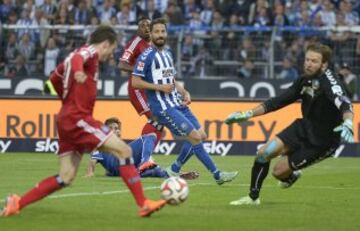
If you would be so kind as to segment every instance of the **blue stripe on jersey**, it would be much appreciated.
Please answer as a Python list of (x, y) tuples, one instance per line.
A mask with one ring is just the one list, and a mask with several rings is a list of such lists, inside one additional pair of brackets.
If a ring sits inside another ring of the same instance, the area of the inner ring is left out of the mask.
[(154, 57), (155, 65), (156, 69), (160, 69), (160, 64), (158, 59), (156, 58), (158, 57)]
[[(165, 93), (161, 91), (160, 93), (159, 91), (160, 95), (160, 96), (163, 100), (166, 105), (166, 106), (170, 106), (167, 101), (165, 95)], [(158, 79), (158, 84), (161, 85), (166, 84), (166, 82), (164, 80), (160, 79), (159, 81)]]
[[(176, 106), (176, 101), (175, 101), (174, 94), (170, 93), (169, 96), (171, 101), (172, 101), (173, 103), (174, 101)], [(172, 83), (173, 81), (171, 79), (167, 78), (166, 81), (168, 84)]]
[(168, 67), (168, 66), (165, 60), (164, 56), (162, 52), (158, 53), (160, 54), (161, 59), (164, 66), (164, 67)]
[(164, 55), (169, 64), (170, 67), (173, 67), (173, 65), (168, 55), (169, 54), (166, 54)]

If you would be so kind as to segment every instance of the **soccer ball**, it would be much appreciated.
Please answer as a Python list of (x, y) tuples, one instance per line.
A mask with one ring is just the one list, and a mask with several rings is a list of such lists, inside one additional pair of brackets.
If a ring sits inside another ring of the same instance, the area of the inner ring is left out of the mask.
[(162, 183), (160, 188), (161, 192), (161, 197), (165, 200), (166, 200), (168, 204), (173, 205), (177, 205), (183, 203), (187, 198), (189, 193), (189, 189), (186, 181), (183, 179), (179, 177), (169, 177)]

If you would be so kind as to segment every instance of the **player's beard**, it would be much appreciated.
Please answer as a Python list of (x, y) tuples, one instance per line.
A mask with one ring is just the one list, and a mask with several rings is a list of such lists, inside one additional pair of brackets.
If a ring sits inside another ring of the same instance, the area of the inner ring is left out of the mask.
[(322, 73), (322, 69), (321, 66), (318, 70), (312, 73), (306, 73), (306, 70), (305, 73), (305, 77), (310, 78), (310, 79), (315, 78), (321, 75)]
[[(153, 42), (155, 46), (159, 48), (163, 48), (165, 46), (166, 42), (166, 38), (162, 37), (158, 37), (160, 38), (155, 39)], [(160, 40), (162, 40), (162, 42), (157, 42)]]

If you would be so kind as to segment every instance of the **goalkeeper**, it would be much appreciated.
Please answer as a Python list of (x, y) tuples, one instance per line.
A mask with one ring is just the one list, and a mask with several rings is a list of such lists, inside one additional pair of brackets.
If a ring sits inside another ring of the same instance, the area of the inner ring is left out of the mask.
[(281, 155), (284, 156), (275, 165), (273, 169), (272, 175), (280, 181), (279, 184), (282, 188), (287, 188), (294, 184), (301, 175), (301, 169), (333, 155), (341, 141), (349, 143), (354, 143), (353, 132), (353, 114), (351, 101), (346, 95), (345, 90), (338, 78), (328, 67), (331, 55), (331, 49), (327, 46), (320, 44), (309, 45), (306, 51), (304, 65), (304, 75), (295, 81), (292, 86), (279, 96), (269, 99), (251, 110), (243, 112), (235, 112), (228, 116), (225, 122), (229, 124), (245, 121), (253, 117), (263, 115), (275, 111), (299, 100), (301, 100), (302, 119), (297, 119), (289, 126), (282, 131), (258, 150), (251, 172), (251, 178), (250, 191), (248, 196), (243, 197), (238, 200), (230, 202), (231, 205), (256, 205), (260, 204), (259, 195), (263, 181), (267, 176), (271, 159)]

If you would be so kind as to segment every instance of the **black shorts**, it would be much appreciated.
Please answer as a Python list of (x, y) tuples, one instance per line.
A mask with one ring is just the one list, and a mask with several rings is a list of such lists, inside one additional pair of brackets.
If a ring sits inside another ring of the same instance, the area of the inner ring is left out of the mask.
[(320, 144), (317, 140), (320, 138), (314, 136), (310, 128), (306, 125), (302, 119), (297, 119), (289, 126), (277, 135), (284, 143), (289, 150), (288, 159), (290, 168), (293, 170), (301, 169), (313, 164), (333, 155), (338, 147), (340, 143), (337, 139), (328, 139), (335, 141), (331, 141)]

